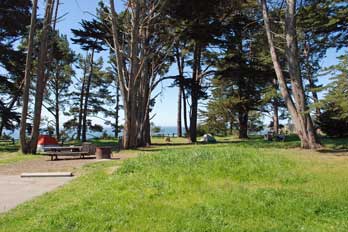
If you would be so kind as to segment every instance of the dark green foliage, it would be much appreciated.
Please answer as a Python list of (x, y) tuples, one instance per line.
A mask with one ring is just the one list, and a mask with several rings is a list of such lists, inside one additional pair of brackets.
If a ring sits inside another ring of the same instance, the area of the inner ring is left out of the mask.
[(339, 61), (339, 64), (330, 67), (326, 70), (333, 74), (332, 81), (328, 86), (328, 92), (323, 101), (323, 114), (319, 117), (318, 124), (322, 131), (326, 133), (330, 136), (335, 136), (339, 137), (348, 136), (348, 54), (338, 57)]
[(3, 132), (3, 129), (13, 130), (17, 127), (19, 120), (19, 116), (17, 112), (18, 101), (21, 94), (21, 84), (24, 74), (25, 55), (23, 50), (16, 48), (16, 44), (26, 33), (27, 28), (26, 27), (30, 19), (30, 15), (31, 1), (27, 0), (2, 0), (0, 3), (0, 138)]
[(317, 123), (319, 127), (323, 132), (329, 136), (334, 137), (347, 137), (348, 135), (348, 119), (342, 119), (338, 116), (342, 115), (342, 111), (338, 109), (335, 105), (335, 103), (331, 103), (326, 105), (324, 110), (319, 117), (317, 121)]
[[(245, 5), (239, 7), (239, 11), (231, 16), (225, 18), (222, 25), (223, 33), (218, 44), (220, 51), (215, 53), (213, 63), (217, 70), (212, 81), (212, 98), (208, 104), (207, 111), (202, 113), (208, 128), (211, 130), (217, 130), (221, 132), (217, 134), (227, 134), (228, 129), (231, 134), (232, 130), (236, 123), (242, 139), (247, 137), (248, 123), (251, 127), (252, 123), (248, 118), (251, 111), (261, 111), (262, 101), (264, 90), (271, 84), (274, 73), (273, 69), (269, 61), (269, 58), (263, 38), (263, 29), (256, 14), (254, 14), (257, 9), (254, 4)], [(234, 122), (238, 119), (238, 123)]]

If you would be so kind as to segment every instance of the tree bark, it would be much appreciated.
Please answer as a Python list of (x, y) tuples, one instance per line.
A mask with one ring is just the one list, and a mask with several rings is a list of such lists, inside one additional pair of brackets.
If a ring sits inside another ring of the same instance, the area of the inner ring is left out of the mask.
[(120, 102), (120, 89), (118, 81), (116, 79), (116, 99), (115, 116), (115, 136), (116, 140), (118, 138), (119, 130), (119, 118)]
[(312, 120), (307, 110), (302, 80), (299, 67), (296, 34), (296, 19), (295, 15), (296, 3), (294, 0), (286, 0), (287, 4), (285, 21), (286, 45), (286, 54), (292, 91), (294, 99), (292, 97), (288, 89), (285, 77), (283, 73), (275, 47), (271, 31), (266, 0), (261, 0), (261, 5), (264, 22), (265, 27), (272, 60), (277, 77), (281, 93), (284, 99), (286, 105), (291, 115), (297, 131), (297, 133), (300, 138), (302, 148), (311, 149), (315, 149), (321, 147), (317, 139), (313, 126)]
[(182, 93), (183, 109), (183, 114), (184, 124), (186, 136), (187, 138), (189, 135), (189, 129), (187, 115), (187, 106), (185, 89), (183, 89)]
[(0, 138), (2, 138), (3, 134), (4, 125), (5, 124), (1, 123), (0, 128)]
[(177, 119), (177, 135), (178, 137), (182, 137), (182, 122), (181, 118), (182, 120), (181, 114), (182, 116), (182, 91), (183, 91), (181, 87), (179, 85), (178, 96), (178, 102)]
[(55, 78), (55, 116), (55, 123), (56, 137), (57, 141), (60, 141), (60, 104), (59, 100), (60, 96), (59, 91), (59, 70), (57, 70)]
[[(277, 96), (276, 95), (273, 99), (272, 106), (273, 104), (273, 130), (275, 134), (278, 134), (279, 132), (279, 101)], [(277, 93), (278, 87), (277, 79), (275, 77), (273, 80), (273, 87)]]
[(142, 146), (147, 146), (150, 142), (149, 114), (151, 105), (151, 94), (154, 88), (159, 82), (156, 77), (159, 72), (159, 68), (163, 62), (163, 59), (153, 47), (154, 29), (154, 21), (158, 16), (155, 10), (156, 6), (155, 2), (149, 1), (142, 1), (136, 0), (132, 1), (132, 6), (129, 15), (130, 24), (128, 37), (126, 39), (125, 43), (120, 44), (117, 22), (117, 15), (115, 9), (114, 0), (110, 0), (110, 5), (112, 24), (113, 46), (116, 56), (116, 61), (121, 93), (123, 102), (125, 122), (124, 126), (122, 144), (124, 149), (134, 148)]
[(201, 46), (197, 43), (196, 42), (194, 50), (193, 65), (192, 84), (191, 97), (190, 128), (190, 142), (194, 143), (197, 142), (197, 130), (198, 108), (198, 104), (200, 87), (201, 57)]
[(238, 114), (239, 126), (239, 138), (242, 139), (247, 139), (248, 137), (248, 111), (240, 110)]
[(32, 63), (33, 43), (36, 24), (37, 10), (37, 0), (33, 0), (33, 4), (32, 11), (30, 27), (28, 41), (28, 49), (26, 57), (25, 76), (24, 76), (23, 99), (20, 127), (20, 141), (21, 149), (22, 153), (26, 154), (29, 153), (28, 144), (27, 145), (26, 134), (26, 130), (27, 120), (29, 105), (29, 93), (31, 80), (30, 73), (32, 67)]
[[(186, 96), (184, 86), (184, 76), (185, 58), (183, 54), (180, 51), (179, 45), (177, 44), (175, 48), (175, 55), (177, 63), (177, 66), (179, 74), (179, 90), (180, 104), (178, 98), (178, 135), (179, 133), (179, 118), (180, 120), (180, 128), (181, 136), (178, 137), (182, 137), (182, 126), (181, 122), (182, 116), (183, 115), (185, 131), (186, 135), (189, 136), (189, 129), (187, 119), (187, 111)], [(179, 113), (180, 111), (180, 115), (179, 117)]]
[(84, 58), (84, 63), (83, 76), (81, 89), (79, 103), (78, 121), (77, 130), (77, 134), (76, 139), (80, 141), (81, 139), (82, 124), (83, 114), (83, 105), (85, 92), (85, 88), (87, 71), (87, 62), (88, 52), (85, 59)]
[(41, 36), (40, 41), (41, 43), (40, 48), (40, 52), (38, 64), (38, 71), (36, 89), (35, 99), (34, 112), (33, 127), (31, 135), (30, 146), (30, 152), (34, 154), (36, 153), (37, 143), (38, 139), (41, 120), (41, 116), (43, 97), (47, 82), (46, 71), (48, 48), (48, 36), (50, 32), (50, 27), (52, 19), (53, 7), (54, 0), (47, 0), (46, 4), (45, 17), (43, 23), (43, 27)]
[(279, 134), (279, 115), (278, 102), (275, 100), (273, 103), (273, 130), (275, 134)]
[(82, 128), (82, 140), (83, 142), (87, 141), (87, 121), (89, 97), (90, 91), (90, 87), (93, 75), (94, 69), (94, 56), (95, 50), (93, 47), (92, 50), (90, 60), (90, 73), (89, 73), (86, 85), (86, 87), (84, 101), (83, 113)]

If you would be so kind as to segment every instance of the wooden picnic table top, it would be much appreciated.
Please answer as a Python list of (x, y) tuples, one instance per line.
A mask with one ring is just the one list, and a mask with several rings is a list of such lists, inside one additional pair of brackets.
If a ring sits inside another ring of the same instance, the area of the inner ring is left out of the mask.
[(69, 150), (67, 151), (72, 150), (78, 150), (76, 149), (81, 150), (82, 148), (82, 146), (58, 146), (56, 147), (47, 147), (43, 150), (48, 151), (64, 151)]

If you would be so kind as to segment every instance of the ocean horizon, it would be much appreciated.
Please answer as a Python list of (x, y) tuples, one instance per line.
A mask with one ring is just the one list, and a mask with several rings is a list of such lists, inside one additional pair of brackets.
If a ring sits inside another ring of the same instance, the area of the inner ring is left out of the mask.
[[(160, 132), (151, 135), (158, 135), (173, 136), (173, 133), (175, 137), (177, 134), (177, 127), (175, 126), (158, 126), (161, 128)], [(87, 139), (91, 139), (101, 137), (105, 131), (107, 135), (112, 136), (114, 135), (113, 128), (109, 127), (104, 127), (104, 131), (102, 132), (96, 132), (88, 133), (88, 130), (87, 133)], [(6, 130), (4, 132), (4, 136), (6, 133), (6, 135), (11, 137), (17, 140), (19, 139), (19, 129), (15, 129), (14, 131), (10, 131)], [(119, 134), (119, 136), (122, 136), (122, 130)]]

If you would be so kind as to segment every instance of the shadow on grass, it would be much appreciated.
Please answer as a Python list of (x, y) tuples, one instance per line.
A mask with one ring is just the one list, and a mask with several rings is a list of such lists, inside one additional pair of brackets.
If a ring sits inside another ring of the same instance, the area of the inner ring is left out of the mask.
[(0, 152), (6, 152), (11, 153), (18, 152), (19, 148), (19, 145), (15, 144), (0, 144)]
[(233, 139), (230, 137), (222, 138), (218, 138), (216, 143), (207, 143), (203, 142), (189, 143), (176, 142), (168, 143), (154, 143), (149, 147), (140, 148), (136, 149), (137, 151), (148, 152), (153, 152), (165, 150), (165, 149), (178, 147), (183, 148), (187, 147), (192, 149), (192, 146), (207, 146), (212, 145), (210, 146), (219, 145), (232, 145), (238, 147), (266, 148), (285, 148), (283, 149), (291, 148), (295, 148), (300, 146), (300, 142), (297, 136), (290, 136), (285, 139), (287, 140), (283, 142), (271, 141), (265, 141), (262, 137), (258, 136), (258, 137), (255, 136), (245, 140)]
[(333, 155), (339, 157), (348, 157), (348, 149), (325, 149), (326, 148), (317, 151), (320, 153)]

